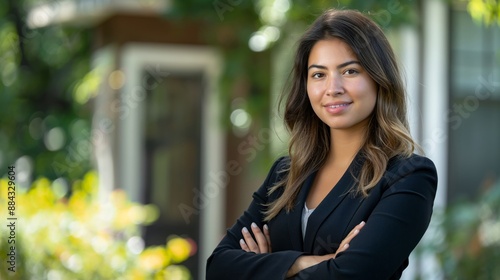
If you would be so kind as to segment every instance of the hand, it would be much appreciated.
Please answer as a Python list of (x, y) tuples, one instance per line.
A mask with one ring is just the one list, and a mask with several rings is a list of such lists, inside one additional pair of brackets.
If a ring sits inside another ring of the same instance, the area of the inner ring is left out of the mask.
[(306, 256), (302, 256), (298, 257), (287, 273), (286, 277), (292, 277), (298, 273), (302, 270), (315, 265), (322, 262), (336, 257), (339, 253), (344, 251), (348, 249), (350, 241), (358, 234), (361, 229), (366, 223), (363, 221), (351, 230), (351, 232), (343, 239), (336, 252), (334, 253), (321, 256), (311, 255)]
[(333, 258), (335, 258), (337, 254), (346, 250), (349, 246), (350, 241), (358, 234), (361, 229), (365, 224), (365, 223), (363, 220), (362, 222), (352, 229), (350, 233), (344, 238), (340, 244), (338, 249), (337, 250), (333, 255)]
[(269, 230), (267, 225), (263, 225), (263, 231), (254, 223), (251, 224), (251, 229), (255, 237), (255, 241), (254, 239), (246, 227), (242, 228), (242, 232), (244, 239), (240, 239), (240, 245), (243, 250), (247, 252), (253, 252), (258, 254), (261, 253), (271, 253), (271, 244)]

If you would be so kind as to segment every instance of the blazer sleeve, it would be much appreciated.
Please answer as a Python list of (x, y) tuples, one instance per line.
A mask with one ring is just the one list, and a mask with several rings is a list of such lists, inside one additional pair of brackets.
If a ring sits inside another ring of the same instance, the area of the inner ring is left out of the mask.
[(239, 279), (243, 280), (248, 279), (284, 279), (288, 270), (299, 256), (304, 253), (296, 251), (283, 251), (261, 254), (256, 254), (252, 252), (246, 252), (242, 250), (239, 244), (239, 240), (243, 238), (241, 231), (243, 227), (249, 228), (252, 222), (255, 222), (261, 229), (263, 225), (263, 218), (264, 204), (268, 202), (268, 190), (276, 182), (285, 158), (279, 158), (273, 165), (266, 179), (262, 185), (253, 195), (253, 199), (249, 207), (237, 221), (227, 232), (225, 236), (207, 260), (206, 275), (207, 280)]
[(437, 174), (434, 164), (427, 158), (415, 155), (398, 164), (394, 172), (388, 172), (382, 180), (385, 190), (382, 194), (380, 200), (366, 220), (365, 226), (351, 242), (347, 250), (338, 254), (336, 258), (328, 260), (306, 269), (297, 274), (293, 279), (391, 279), (406, 261), (411, 252), (419, 242), (426, 230), (430, 222), (437, 185)]

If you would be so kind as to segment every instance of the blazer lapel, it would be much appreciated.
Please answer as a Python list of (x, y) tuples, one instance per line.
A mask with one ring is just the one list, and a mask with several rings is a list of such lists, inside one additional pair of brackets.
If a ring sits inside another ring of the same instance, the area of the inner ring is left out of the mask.
[[(362, 161), (360, 154), (358, 154), (348, 168), (339, 181), (335, 186), (327, 195), (310, 216), (308, 220), (304, 242), (305, 243), (303, 247), (306, 252), (311, 252), (315, 243), (316, 235), (321, 225), (349, 194), (350, 189), (354, 186), (356, 182), (355, 178), (359, 173)], [(310, 183), (303, 198), (300, 202), (302, 208), (304, 204), (310, 187)]]

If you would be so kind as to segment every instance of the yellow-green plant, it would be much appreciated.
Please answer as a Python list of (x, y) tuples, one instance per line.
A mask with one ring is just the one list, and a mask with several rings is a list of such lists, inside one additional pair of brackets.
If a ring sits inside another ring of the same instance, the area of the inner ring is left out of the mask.
[[(0, 245), (1, 262), (0, 267), (0, 279), (181, 279), (191, 279), (189, 271), (180, 264), (195, 252), (192, 240), (169, 235), (165, 246), (155, 246), (144, 248), (144, 242), (140, 236), (140, 226), (153, 222), (157, 217), (157, 209), (150, 205), (143, 205), (129, 201), (123, 191), (115, 190), (105, 199), (97, 197), (97, 173), (90, 172), (74, 184), (69, 197), (61, 189), (61, 185), (43, 178), (36, 180), (27, 192), (16, 188), (15, 199), (8, 192), (8, 179), (0, 179), (0, 206), (0, 221), (2, 221)], [(8, 201), (15, 200), (15, 213), (8, 213)], [(8, 228), (8, 223), (14, 223), (15, 227)], [(9, 242), (9, 238), (15, 239), (15, 243)], [(10, 247), (15, 245), (15, 251)], [(15, 260), (9, 263), (9, 258)]]
[(483, 23), (487, 25), (497, 24), (500, 25), (500, 0), (469, 0), (467, 6), (468, 11), (472, 17), (476, 22)]

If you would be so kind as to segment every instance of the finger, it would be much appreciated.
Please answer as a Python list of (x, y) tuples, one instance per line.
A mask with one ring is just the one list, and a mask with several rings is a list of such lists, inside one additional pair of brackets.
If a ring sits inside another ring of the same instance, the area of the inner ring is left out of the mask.
[(364, 226), (366, 223), (363, 221), (354, 228), (357, 228), (359, 230), (361, 230)]
[(339, 247), (340, 249), (343, 245), (348, 244), (349, 244), (354, 237), (359, 233), (359, 229), (355, 228), (342, 240), (342, 241)]
[(346, 250), (349, 247), (349, 243), (351, 239), (347, 239), (346, 237), (346, 239), (342, 240), (341, 244), (340, 244), (338, 249), (337, 249), (336, 253), (339, 253)]
[(343, 240), (339, 246), (339, 247), (335, 253), (335, 256), (339, 253), (344, 251), (348, 249), (349, 247), (349, 245), (350, 239), (347, 239), (347, 238)]
[(264, 234), (258, 226), (254, 223), (252, 223), (251, 226), (252, 232), (254, 233), (255, 239), (259, 248), (260, 253), (266, 253), (269, 251), (268, 248), (268, 242)]
[(346, 238), (347, 239), (351, 240), (358, 234), (365, 224), (364, 220), (363, 222), (362, 222), (353, 228)]
[(348, 243), (344, 243), (343, 246), (341, 243), (341, 245), (337, 251), (336, 252), (334, 256), (335, 259), (336, 255), (348, 249), (349, 248), (349, 244)]
[(240, 246), (242, 249), (243, 250), (247, 252), (251, 251), (250, 250), (243, 239), (240, 239), (239, 244), (240, 242)]
[(349, 244), (354, 237), (359, 233), (361, 229), (365, 224), (365, 222), (363, 221), (352, 229), (350, 233), (344, 239), (339, 246), (338, 250), (336, 251), (335, 255), (348, 249), (349, 245)]
[(258, 246), (254, 240), (250, 233), (246, 227), (245, 226), (242, 230), (243, 238), (244, 236), (244, 241), (248, 247), (250, 251), (254, 252), (255, 253), (260, 253), (259, 247)]
[(266, 223), (263, 227), (264, 231), (264, 234), (268, 244), (269, 248), (269, 252), (273, 251), (272, 250), (270, 234), (269, 229), (267, 224)]

